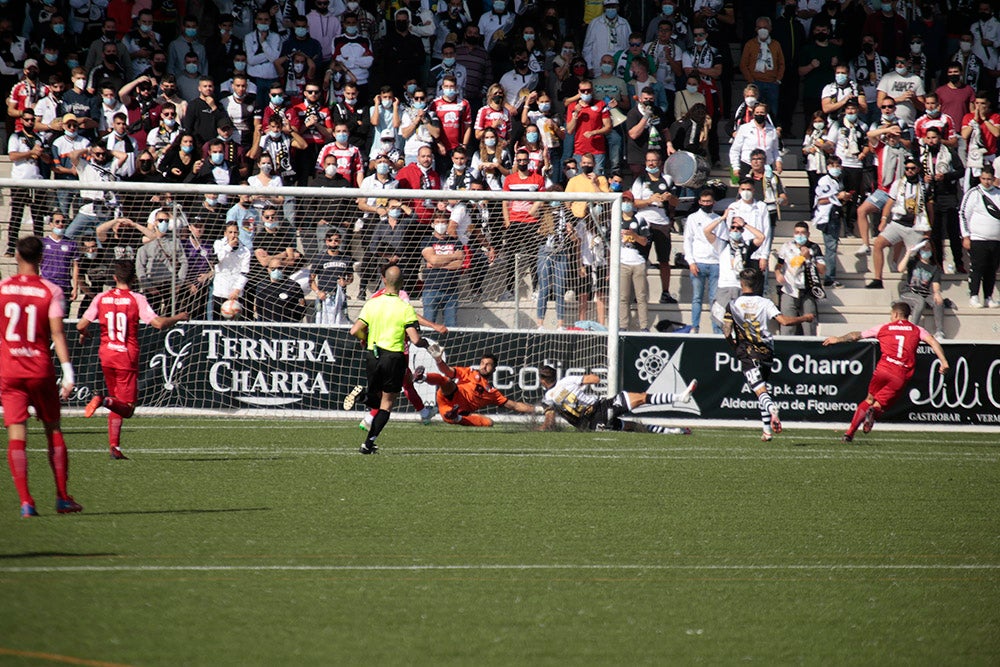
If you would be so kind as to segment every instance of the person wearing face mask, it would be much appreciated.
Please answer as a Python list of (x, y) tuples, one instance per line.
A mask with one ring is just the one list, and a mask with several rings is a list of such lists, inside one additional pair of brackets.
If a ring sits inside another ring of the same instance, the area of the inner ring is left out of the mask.
[(877, 100), (877, 87), (884, 73), (890, 71), (889, 60), (877, 51), (877, 45), (873, 37), (869, 35), (863, 35), (861, 45), (861, 52), (850, 62), (849, 78), (858, 82), (859, 92), (863, 92), (868, 103), (867, 110), (862, 116), (862, 120), (869, 124), (877, 119), (879, 112), (878, 105), (871, 102)]
[(656, 150), (648, 150), (643, 153), (644, 169), (635, 179), (630, 187), (638, 217), (649, 226), (651, 242), (656, 251), (661, 287), (660, 304), (674, 305), (678, 302), (670, 293), (671, 267), (671, 245), (672, 207), (676, 207), (678, 189), (671, 178), (662, 171), (663, 160), (661, 152)]
[(450, 153), (459, 146), (468, 145), (473, 135), (472, 114), (470, 102), (459, 97), (461, 87), (457, 77), (451, 74), (445, 74), (441, 81), (441, 96), (432, 101), (428, 110), (431, 117), (431, 127), (440, 128), (436, 137), (437, 159), (437, 171), (442, 174), (450, 169)]
[(781, 82), (779, 93), (779, 113), (776, 119), (778, 126), (782, 128), (784, 138), (791, 138), (793, 112), (798, 106), (800, 79), (798, 68), (802, 50), (807, 41), (807, 33), (802, 23), (795, 17), (798, 9), (797, 0), (782, 0), (772, 21), (772, 39), (780, 45), (786, 64), (784, 76)]
[[(717, 127), (722, 114), (721, 78), (724, 66), (724, 58), (719, 50), (708, 42), (708, 29), (704, 25), (696, 26), (691, 31), (694, 39), (692, 49), (685, 53), (682, 59), (682, 64), (687, 81), (684, 104), (677, 104), (677, 114), (686, 113), (694, 103), (700, 102), (705, 104), (713, 122), (709, 137), (709, 150), (713, 164), (719, 161), (720, 154), (717, 132), (713, 129)], [(705, 99), (688, 99), (688, 96), (701, 92)]]
[(643, 37), (640, 32), (634, 32), (629, 35), (627, 47), (620, 47), (612, 56), (612, 74), (623, 79), (629, 86), (631, 90), (635, 90), (635, 73), (633, 69), (633, 62), (641, 61), (645, 63), (647, 72), (656, 72), (656, 64), (652, 57), (644, 48)]
[(253, 80), (259, 90), (269, 90), (272, 83), (278, 80), (279, 74), (275, 64), (281, 56), (281, 38), (272, 28), (272, 18), (269, 12), (265, 10), (258, 10), (255, 15), (254, 22), (254, 29), (245, 36), (243, 42), (243, 49), (247, 56), (247, 73)]
[(444, 2), (439, 2), (434, 17), (435, 32), (433, 41), (432, 58), (439, 59), (443, 57), (442, 53), (444, 45), (448, 43), (454, 43), (461, 38), (467, 26), (474, 25), (464, 6), (464, 0), (448, 0)]
[(850, 196), (844, 203), (843, 216), (844, 229), (847, 234), (852, 230), (857, 209), (864, 186), (864, 168), (872, 149), (867, 138), (868, 126), (859, 119), (860, 110), (858, 102), (851, 100), (843, 108), (844, 112), (841, 118), (832, 124), (826, 136), (827, 141), (833, 144), (835, 154), (841, 161), (843, 171), (841, 181), (843, 188)]
[(531, 70), (528, 52), (522, 45), (515, 45), (513, 49), (513, 69), (503, 74), (498, 82), (506, 93), (505, 103), (513, 109), (513, 113), (518, 116), (528, 93), (537, 90), (539, 86), (539, 74)]
[(422, 270), (425, 279), (423, 294), (424, 316), (428, 321), (442, 323), (449, 328), (458, 326), (457, 318), (459, 282), (462, 275), (465, 252), (454, 231), (454, 227), (449, 224), (447, 211), (435, 213), (431, 227), (433, 232), (422, 244), (421, 256), (424, 262)]
[(669, 38), (677, 44), (682, 50), (689, 47), (690, 37), (690, 21), (685, 12), (681, 12), (678, 7), (678, 0), (661, 0), (660, 14), (654, 14), (647, 26), (645, 33), (645, 40), (647, 44), (646, 52), (649, 53), (648, 44), (657, 41), (665, 35), (662, 29), (664, 20), (670, 22)]
[(118, 37), (118, 25), (116, 19), (108, 17), (104, 20), (100, 36), (89, 44), (84, 66), (87, 70), (91, 71), (102, 64), (102, 58), (106, 59), (108, 46), (110, 47), (123, 70), (123, 76), (128, 76), (132, 71), (131, 57), (125, 44)]
[(176, 227), (181, 223), (169, 217), (169, 212), (165, 209), (160, 209), (155, 218), (155, 227), (150, 231), (148, 243), (143, 244), (136, 254), (135, 261), (137, 277), (142, 288), (142, 292), (148, 299), (154, 311), (172, 311), (174, 288), (180, 288), (187, 278), (188, 266), (187, 255)]
[(763, 274), (765, 288), (767, 281), (768, 260), (774, 231), (770, 223), (770, 215), (764, 202), (755, 199), (753, 178), (742, 177), (738, 185), (738, 197), (728, 208), (725, 215), (729, 217), (737, 216), (741, 218), (746, 226), (745, 233), (753, 235), (749, 228), (753, 228), (761, 232), (762, 238), (758, 248), (752, 255), (752, 259), (756, 261), (756, 266)]
[(853, 198), (853, 193), (844, 191), (842, 162), (838, 156), (832, 154), (827, 161), (827, 172), (818, 182), (814, 192), (813, 222), (823, 235), (826, 256), (829, 260), (823, 286), (841, 287), (842, 283), (837, 280), (836, 260), (844, 217), (844, 204)]
[(825, 86), (821, 94), (821, 108), (825, 115), (832, 121), (838, 121), (844, 113), (844, 109), (849, 102), (853, 102), (857, 108), (855, 112), (863, 117), (867, 114), (868, 106), (864, 92), (850, 76), (850, 69), (847, 63), (840, 63), (835, 67), (834, 82)]
[(330, 108), (333, 124), (344, 123), (348, 128), (351, 144), (363, 150), (368, 142), (371, 129), (370, 118), (363, 104), (359, 86), (355, 83), (349, 82), (343, 86), (343, 100)]
[(961, 66), (956, 63), (951, 63), (947, 66), (944, 78), (944, 83), (935, 90), (939, 100), (942, 114), (951, 117), (956, 124), (956, 130), (961, 131), (958, 125), (962, 122), (975, 100), (975, 90), (965, 82)]
[(735, 137), (740, 126), (746, 123), (750, 123), (754, 121), (753, 114), (755, 105), (760, 99), (760, 91), (756, 84), (751, 83), (743, 88), (743, 101), (739, 106), (734, 114), (732, 126), (731, 137)]
[(158, 125), (150, 130), (146, 136), (146, 148), (153, 153), (158, 161), (177, 137), (181, 129), (175, 104), (167, 101), (160, 109)]
[(634, 197), (631, 192), (624, 192), (622, 200), (621, 244), (619, 271), (621, 288), (618, 317), (620, 329), (624, 331), (630, 329), (630, 305), (633, 298), (635, 299), (638, 331), (647, 331), (649, 327), (648, 305), (649, 301), (649, 282), (646, 269), (650, 232), (648, 224), (641, 218), (636, 218)]
[(293, 20), (291, 32), (281, 45), (281, 56), (275, 63), (279, 75), (288, 68), (288, 61), (293, 59), (294, 54), (300, 53), (305, 55), (308, 63), (314, 69), (322, 60), (322, 47), (319, 41), (310, 35), (308, 25), (307, 17), (303, 15), (297, 15)]
[(128, 72), (133, 76), (143, 72), (151, 65), (151, 61), (154, 51), (163, 50), (160, 34), (154, 31), (152, 10), (144, 9), (139, 11), (135, 21), (135, 27), (122, 37), (123, 53), (127, 53), (131, 59), (131, 65)]
[(932, 231), (931, 242), (939, 264), (944, 261), (944, 238), (949, 238), (954, 271), (959, 274), (967, 273), (964, 263), (958, 216), (958, 184), (962, 177), (962, 171), (952, 166), (958, 164), (958, 156), (943, 141), (944, 131), (936, 125), (926, 128), (920, 151), (920, 160), (924, 170), (924, 179), (928, 189), (928, 197), (933, 204), (935, 224)]
[[(302, 261), (302, 256), (296, 248), (296, 237), (293, 226), (282, 223), (278, 207), (267, 205), (261, 210), (260, 217), (262, 223), (255, 232), (253, 240), (253, 257), (248, 277), (245, 299), (251, 303), (244, 303), (249, 312), (260, 312), (261, 297), (258, 288), (269, 281), (271, 271), (277, 266), (283, 272), (283, 278), (289, 276), (300, 268)], [(301, 295), (302, 288), (298, 287)]]
[(39, 71), (37, 59), (27, 59), (23, 67), (23, 77), (11, 90), (7, 100), (7, 112), (9, 117), (15, 119), (15, 132), (22, 129), (20, 118), (21, 114), (28, 109), (34, 118), (34, 108), (39, 101), (50, 94), (48, 87), (39, 81)]
[(412, 32), (410, 28), (412, 23), (410, 10), (404, 6), (393, 13), (393, 22), (381, 44), (376, 60), (382, 68), (382, 82), (393, 90), (404, 91), (406, 80), (413, 79), (421, 81), (426, 80), (424, 68), (426, 56), (423, 40)]
[[(962, 200), (960, 208), (960, 218), (962, 245), (969, 253), (970, 263), (969, 280), (970, 308), (1000, 308), (1000, 300), (993, 298), (997, 272), (1000, 267), (1000, 191), (997, 187), (993, 165), (985, 165), (980, 172), (978, 185), (967, 190)], [(982, 288), (982, 300), (979, 296)]]
[[(261, 133), (259, 143), (253, 148), (248, 156), (251, 160), (264, 155), (270, 155), (273, 175), (281, 177), (284, 182), (291, 183), (295, 182), (296, 172), (291, 157), (293, 150), (302, 150), (308, 147), (305, 140), (287, 121), (283, 114), (272, 113), (266, 125), (267, 131)], [(290, 213), (286, 208), (286, 216), (291, 217)]]
[[(238, 169), (227, 158), (225, 142), (218, 138), (208, 142), (206, 158), (202, 159), (200, 169), (192, 173), (188, 178), (188, 182), (197, 184), (238, 185), (242, 179)], [(228, 203), (227, 195), (209, 195), (202, 199), (204, 204), (212, 214), (213, 219)], [(212, 232), (218, 232), (215, 228)]]
[(934, 338), (940, 342), (946, 339), (944, 331), (944, 299), (941, 289), (942, 272), (940, 266), (940, 261), (936, 259), (930, 239), (926, 239), (909, 250), (899, 261), (897, 269), (903, 274), (898, 287), (900, 300), (909, 304), (911, 310), (908, 320), (914, 324), (920, 325), (926, 307), (931, 306), (934, 322)]
[(63, 295), (62, 303), (63, 311), (68, 316), (70, 304), (77, 300), (78, 293), (78, 277), (73, 270), (73, 261), (78, 254), (77, 243), (64, 237), (67, 224), (66, 216), (59, 210), (48, 216), (50, 232), (42, 238), (43, 252), (39, 273), (44, 278), (59, 286)]
[(301, 322), (305, 314), (306, 308), (303, 289), (300, 284), (286, 275), (288, 269), (282, 260), (276, 258), (270, 260), (267, 266), (267, 272), (268, 280), (259, 284), (257, 288), (256, 307), (256, 317), (258, 321), (266, 322), (289, 323)]
[(310, 288), (316, 295), (315, 310), (315, 320), (317, 324), (335, 325), (350, 324), (347, 309), (347, 294), (346, 289), (354, 280), (354, 259), (343, 251), (342, 237), (339, 231), (332, 229), (327, 231), (324, 240), (325, 247), (323, 253), (315, 258), (310, 275)]
[[(240, 240), (240, 226), (238, 222), (228, 221), (225, 226), (223, 236), (213, 242), (212, 314), (210, 319), (217, 321), (222, 320), (221, 307), (226, 300), (238, 300), (242, 297), (246, 283), (252, 257), (252, 248)], [(244, 312), (242, 311), (232, 319), (237, 321), (243, 319)]]
[[(520, 271), (530, 275), (537, 259), (538, 245), (543, 239), (537, 232), (543, 201), (504, 200), (502, 205), (504, 248), (508, 260), (506, 277), (504, 281), (504, 292), (513, 294), (521, 277), (517, 273), (517, 266), (514, 260), (515, 254), (520, 256)], [(545, 189), (544, 179), (540, 174), (529, 172), (529, 153), (520, 147), (514, 154), (514, 170), (503, 180), (503, 190), (507, 192), (539, 192)]]
[(977, 46), (972, 33), (968, 30), (963, 30), (958, 45), (958, 50), (950, 56), (949, 63), (955, 63), (959, 65), (963, 81), (975, 90), (984, 86), (989, 87), (987, 83), (990, 79), (988, 63), (990, 62), (990, 56), (981, 46)]
[(781, 174), (782, 168), (782, 161), (780, 153), (779, 140), (776, 128), (769, 122), (769, 109), (765, 103), (757, 103), (754, 108), (754, 121), (740, 126), (734, 138), (729, 151), (729, 160), (735, 171), (738, 165), (738, 176), (745, 176), (750, 170), (750, 155), (753, 150), (763, 150), (765, 154), (765, 164), (772, 167), (775, 173)]
[(468, 25), (460, 36), (464, 37), (456, 47), (455, 56), (457, 64), (461, 64), (466, 70), (465, 88), (462, 93), (462, 97), (469, 100), (473, 108), (473, 113), (477, 112), (482, 103), (483, 91), (493, 79), (492, 62), (487, 51), (482, 45), (482, 38), (477, 25)]
[[(654, 81), (653, 87), (656, 94), (656, 104), (663, 111), (668, 112), (668, 118), (676, 117), (673, 105), (673, 99), (678, 88), (683, 86), (684, 75), (682, 65), (683, 45), (684, 41), (680, 37), (675, 38), (676, 26), (675, 22), (666, 18), (654, 19), (657, 24), (656, 35), (648, 39), (642, 50), (649, 56), (653, 64), (650, 73)], [(664, 4), (664, 7), (673, 7), (673, 4)]]
[[(708, 304), (714, 303), (718, 287), (720, 254), (723, 244), (719, 239), (711, 243), (704, 233), (705, 228), (720, 217), (714, 212), (715, 200), (712, 190), (706, 189), (701, 191), (698, 197), (698, 209), (689, 214), (685, 221), (684, 234), (684, 258), (688, 266), (692, 283), (691, 314), (692, 333), (699, 333), (706, 287)], [(712, 333), (722, 334), (721, 326), (712, 321)]]
[(817, 299), (824, 298), (818, 282), (826, 272), (826, 263), (819, 245), (809, 240), (809, 224), (801, 221), (795, 224), (792, 239), (783, 244), (778, 251), (775, 272), (776, 282), (780, 285), (779, 298), (779, 307), (782, 314), (790, 319), (809, 313), (813, 315), (813, 319), (795, 324), (781, 325), (780, 335), (800, 335), (815, 336), (818, 316)]
[(474, 126), (475, 139), (481, 140), (487, 128), (491, 128), (495, 130), (500, 139), (507, 140), (513, 116), (517, 112), (506, 103), (504, 88), (495, 82), (487, 89), (486, 104), (478, 112)]
[(160, 81), (160, 94), (155, 101), (161, 105), (167, 102), (171, 102), (175, 105), (178, 116), (178, 123), (184, 117), (187, 107), (187, 101), (180, 96), (178, 92), (176, 77), (172, 74), (166, 73)]
[[(78, 253), (74, 259), (73, 273), (77, 276), (78, 288), (81, 297), (77, 315), (82, 317), (96, 296), (102, 292), (106, 284), (110, 284), (113, 280), (107, 258), (108, 254), (100, 248), (94, 235), (90, 233), (79, 240)], [(67, 310), (67, 318), (71, 314)]]
[[(245, 55), (242, 50), (243, 44), (241, 39), (234, 34), (234, 18), (232, 14), (225, 13), (219, 15), (216, 21), (216, 29), (205, 41), (206, 58), (208, 65), (208, 71), (216, 82), (224, 82), (236, 72), (234, 59), (238, 53), (243, 55), (245, 68)], [(225, 90), (220, 84), (220, 92)]]
[(925, 108), (925, 91), (923, 81), (921, 77), (910, 72), (909, 59), (908, 55), (895, 58), (895, 70), (884, 75), (877, 87), (877, 99), (880, 109), (884, 100), (891, 98), (895, 103), (894, 115), (910, 127)]
[[(436, 114), (430, 112), (427, 92), (418, 88), (412, 95), (411, 104), (403, 110), (400, 122), (400, 134), (403, 140), (403, 154), (406, 164), (414, 163), (421, 148), (425, 147), (434, 148), (436, 138), (441, 135), (440, 122)], [(460, 119), (452, 119), (460, 127)], [(393, 131), (392, 135), (394, 143), (396, 135)], [(372, 151), (376, 150), (373, 144)], [(382, 153), (381, 148), (377, 154)]]
[(319, 153), (318, 159), (314, 166), (314, 170), (322, 169), (326, 163), (326, 158), (330, 155), (334, 156), (337, 173), (343, 180), (344, 184), (348, 187), (360, 187), (364, 176), (364, 160), (358, 148), (349, 143), (349, 134), (347, 124), (339, 123), (334, 128), (333, 141), (322, 148)]
[[(9, 157), (12, 163), (10, 178), (28, 182), (43, 180), (42, 166), (53, 159), (51, 153), (34, 130), (35, 114), (31, 108), (26, 108), (21, 114), (22, 129), (10, 135), (7, 146)], [(8, 240), (6, 256), (13, 258), (18, 235), (16, 230), (23, 224), (28, 224), (24, 217), (25, 209), (30, 207), (35, 236), (43, 236), (42, 219), (45, 211), (51, 208), (49, 192), (26, 187), (13, 187), (11, 191), (11, 205), (9, 221), (7, 226)]]
[(760, 101), (765, 102), (775, 117), (778, 112), (780, 82), (784, 78), (786, 63), (781, 46), (772, 36), (772, 23), (770, 18), (763, 16), (755, 20), (756, 37), (745, 43), (740, 61), (740, 69), (748, 83), (755, 83), (760, 93)]
[(478, 22), (478, 32), (484, 38), (483, 45), (488, 52), (492, 52), (497, 42), (502, 42), (513, 27), (516, 16), (514, 10), (514, 0), (493, 0), (490, 4), (491, 11), (482, 13)]
[(722, 328), (725, 309), (732, 301), (740, 295), (740, 273), (745, 269), (757, 270), (757, 262), (751, 257), (765, 241), (764, 235), (758, 229), (746, 223), (742, 217), (732, 215), (728, 207), (723, 215), (716, 218), (703, 226), (703, 233), (708, 243), (719, 249), (719, 276), (715, 296), (711, 309), (712, 326)]
[(198, 30), (199, 20), (197, 16), (189, 16), (184, 17), (180, 34), (167, 46), (167, 72), (179, 78), (184, 75), (186, 58), (190, 52), (196, 55), (197, 72), (209, 72), (206, 49), (198, 37)]
[[(55, 180), (69, 180), (76, 181), (79, 177), (79, 171), (82, 167), (81, 160), (88, 152), (90, 141), (79, 133), (80, 121), (74, 114), (65, 114), (61, 119), (61, 125), (63, 132), (52, 142), (52, 167)], [(79, 192), (74, 190), (58, 190), (56, 193), (59, 210), (65, 215), (69, 215), (72, 208), (76, 206), (79, 201)]]
[(883, 285), (884, 252), (887, 248), (901, 244), (906, 248), (911, 248), (923, 240), (925, 233), (929, 232), (934, 225), (933, 208), (928, 206), (927, 191), (920, 174), (921, 165), (914, 157), (907, 157), (904, 162), (904, 176), (893, 183), (888, 192), (888, 200), (883, 208), (879, 233), (873, 246), (874, 269), (874, 278), (865, 287), (869, 289), (881, 289)]
[(613, 54), (626, 47), (632, 30), (627, 20), (619, 15), (620, 0), (603, 0), (603, 6), (604, 10), (602, 15), (595, 18), (589, 22), (581, 51), (582, 56), (586, 62), (589, 70), (595, 76), (601, 72), (600, 65), (602, 57), (606, 54)]
[(994, 14), (994, 9), (990, 2), (985, 1), (977, 3), (977, 21), (971, 24), (970, 30), (974, 38), (974, 47), (981, 50), (989, 56), (995, 56), (1000, 45), (1000, 22)]
[[(595, 157), (595, 170), (597, 174), (604, 176), (608, 142), (606, 138), (613, 130), (609, 109), (602, 100), (595, 98), (593, 82), (582, 80), (578, 89), (579, 96), (577, 101), (570, 103), (567, 108), (567, 134), (573, 135), (573, 155), (579, 164), (583, 155), (588, 153)], [(617, 165), (611, 165), (613, 169)]]
[[(321, 50), (317, 65), (325, 69), (330, 63), (332, 55), (332, 48), (334, 40), (345, 32), (337, 12), (331, 10), (331, 0), (315, 0), (311, 5), (311, 9), (306, 15), (308, 34), (315, 38), (320, 45)], [(366, 31), (357, 33), (365, 37), (369, 36)], [(357, 12), (357, 9), (347, 11)]]
[(370, 70), (375, 61), (373, 48), (368, 38), (360, 34), (358, 15), (350, 12), (343, 15), (342, 19), (344, 32), (334, 40), (330, 64), (337, 63), (346, 69), (354, 79), (361, 99), (367, 99)]
[(959, 134), (956, 122), (951, 116), (942, 112), (939, 95), (935, 92), (929, 92), (925, 97), (925, 113), (914, 122), (914, 136), (922, 147), (925, 143), (926, 131), (931, 128), (936, 128), (942, 143), (950, 148), (957, 148)]
[(810, 118), (813, 112), (822, 108), (822, 92), (827, 83), (835, 79), (835, 67), (845, 59), (840, 48), (830, 42), (830, 28), (828, 23), (815, 20), (812, 26), (812, 41), (802, 47), (800, 55), (798, 71), (801, 82), (803, 109), (806, 118)]
[(537, 128), (538, 138), (545, 154), (544, 162), (548, 162), (549, 170), (547, 177), (554, 183), (562, 183), (562, 175), (560, 170), (551, 168), (559, 163), (563, 152), (562, 143), (566, 135), (563, 117), (553, 112), (552, 99), (547, 92), (529, 94), (521, 113), (521, 121), (524, 128), (532, 125)]
[(895, 3), (891, 0), (875, 0), (874, 5), (876, 10), (867, 16), (860, 31), (862, 35), (871, 35), (879, 46), (879, 51), (891, 61), (900, 56), (908, 57), (910, 52), (909, 47), (909, 26), (906, 19), (895, 11)]

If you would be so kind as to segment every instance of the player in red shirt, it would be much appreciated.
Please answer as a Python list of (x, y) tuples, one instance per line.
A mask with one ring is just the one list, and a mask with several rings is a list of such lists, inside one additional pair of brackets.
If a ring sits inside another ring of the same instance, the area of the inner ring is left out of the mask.
[(491, 427), (493, 423), (492, 419), (474, 413), (484, 407), (497, 406), (521, 413), (532, 414), (536, 412), (535, 407), (529, 404), (508, 399), (492, 384), (492, 377), (497, 365), (497, 357), (491, 353), (483, 353), (478, 369), (467, 367), (451, 367), (445, 361), (442, 349), (436, 343), (428, 346), (428, 350), (435, 359), (440, 373), (427, 373), (424, 379), (427, 383), (438, 387), (436, 395), (439, 413), (445, 422), (458, 425), (480, 427)]
[(138, 325), (140, 321), (160, 329), (167, 329), (188, 318), (186, 311), (171, 317), (159, 317), (150, 306), (145, 296), (131, 291), (129, 286), (135, 281), (135, 269), (132, 261), (122, 260), (114, 263), (115, 288), (102, 293), (93, 300), (76, 327), (83, 339), (89, 336), (88, 327), (93, 321), (100, 324), (100, 339), (99, 356), (108, 395), (95, 395), (85, 408), (85, 416), (90, 418), (101, 405), (109, 409), (108, 422), (109, 445), (111, 458), (119, 460), (128, 459), (120, 450), (120, 436), (123, 418), (131, 417), (135, 409), (139, 363)]
[(925, 329), (908, 321), (912, 308), (906, 303), (901, 301), (893, 304), (891, 312), (892, 319), (889, 323), (871, 328), (863, 332), (855, 331), (836, 337), (829, 337), (823, 342), (824, 346), (870, 338), (878, 339), (881, 355), (870, 382), (866, 399), (859, 404), (849, 427), (843, 437), (844, 442), (851, 442), (860, 424), (864, 433), (870, 432), (875, 421), (901, 395), (906, 384), (913, 375), (916, 359), (916, 352), (920, 342), (928, 344), (934, 351), (939, 361), (939, 373), (943, 375), (948, 371), (949, 365), (939, 342)]
[[(60, 399), (68, 398), (74, 386), (74, 375), (63, 329), (62, 289), (38, 275), (44, 247), (40, 238), (34, 236), (18, 239), (16, 246), (17, 274), (0, 282), (0, 393), (8, 437), (8, 462), (21, 505), (21, 517), (37, 516), (34, 499), (29, 494), (26, 449), (26, 425), (29, 405), (34, 407), (37, 416), (43, 422), (47, 440), (49, 461), (54, 475), (57, 492), (56, 511), (60, 513), (80, 512), (83, 508), (67, 494), (68, 456), (60, 425)], [(61, 392), (57, 387), (50, 351), (50, 343), (54, 347), (62, 369)]]

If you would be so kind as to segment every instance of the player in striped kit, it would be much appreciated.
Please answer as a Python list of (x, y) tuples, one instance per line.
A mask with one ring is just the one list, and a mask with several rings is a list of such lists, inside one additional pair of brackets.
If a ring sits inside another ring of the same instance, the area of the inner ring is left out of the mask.
[(579, 375), (568, 375), (557, 381), (557, 372), (552, 366), (543, 366), (539, 371), (540, 384), (545, 390), (541, 405), (545, 415), (541, 430), (551, 430), (555, 427), (557, 414), (579, 430), (619, 430), (640, 431), (662, 434), (691, 435), (691, 429), (625, 422), (620, 417), (642, 405), (670, 405), (676, 403), (687, 403), (697, 386), (697, 380), (693, 380), (681, 394), (620, 391), (614, 398), (609, 399), (596, 392), (601, 378), (595, 374)]
[[(21, 516), (25, 518), (37, 516), (35, 504), (28, 487), (26, 445), (28, 406), (34, 406), (37, 417), (43, 422), (48, 444), (49, 462), (54, 474), (57, 492), (56, 509), (58, 513), (80, 512), (83, 508), (67, 494), (68, 456), (60, 425), (60, 398), (67, 399), (74, 387), (74, 375), (63, 330), (62, 289), (39, 276), (39, 267), (43, 253), (43, 242), (36, 235), (19, 239), (16, 243), (17, 274), (0, 282), (0, 395), (8, 437), (8, 462), (21, 505)], [(63, 372), (60, 391), (57, 386), (50, 350), (50, 342), (54, 347)]]
[(157, 316), (144, 295), (130, 291), (130, 285), (135, 281), (135, 267), (131, 261), (121, 260), (114, 263), (115, 288), (107, 291), (95, 298), (76, 326), (83, 340), (89, 336), (88, 328), (92, 322), (98, 322), (100, 327), (99, 357), (107, 391), (106, 395), (96, 394), (85, 408), (85, 416), (90, 417), (102, 406), (109, 410), (108, 427), (110, 455), (112, 459), (121, 460), (127, 459), (120, 449), (120, 436), (123, 419), (133, 416), (136, 403), (139, 360), (138, 325), (140, 321), (160, 329), (167, 329), (188, 318), (186, 311), (171, 317)]
[[(800, 323), (814, 321), (814, 313), (793, 317), (782, 315), (772, 300), (758, 296), (762, 274), (755, 267), (746, 267), (739, 273), (741, 295), (731, 301), (725, 308), (723, 313), (713, 313), (723, 324), (723, 334), (733, 347), (747, 382), (758, 398), (763, 429), (761, 440), (765, 442), (772, 441), (774, 433), (781, 433), (782, 429), (778, 407), (771, 398), (768, 382), (772, 369), (774, 350), (774, 342), (768, 325), (772, 319), (785, 326), (793, 326)], [(717, 302), (713, 310), (722, 308)]]
[(869, 384), (867, 397), (859, 403), (850, 425), (842, 439), (850, 443), (860, 425), (864, 433), (870, 433), (876, 419), (893, 403), (898, 399), (914, 372), (916, 360), (916, 352), (920, 342), (924, 342), (932, 348), (940, 363), (938, 370), (941, 375), (947, 374), (949, 366), (941, 345), (929, 332), (908, 320), (911, 314), (910, 305), (902, 300), (893, 304), (889, 323), (871, 328), (862, 332), (854, 331), (841, 336), (829, 337), (822, 342), (824, 346), (864, 339), (878, 339), (881, 355)]

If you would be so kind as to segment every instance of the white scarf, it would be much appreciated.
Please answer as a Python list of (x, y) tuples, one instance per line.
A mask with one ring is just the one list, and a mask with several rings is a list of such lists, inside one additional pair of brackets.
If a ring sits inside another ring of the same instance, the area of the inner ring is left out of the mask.
[(767, 40), (762, 42), (758, 39), (759, 47), (759, 52), (755, 67), (755, 72), (766, 72), (774, 69), (774, 60), (769, 45), (772, 39), (768, 38)]

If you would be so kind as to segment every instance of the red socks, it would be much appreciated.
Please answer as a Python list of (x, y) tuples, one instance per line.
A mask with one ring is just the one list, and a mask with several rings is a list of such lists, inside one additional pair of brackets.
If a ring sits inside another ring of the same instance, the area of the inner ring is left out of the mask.
[(134, 413), (135, 406), (131, 403), (124, 402), (114, 397), (109, 396), (104, 399), (103, 405), (114, 413), (124, 418), (130, 418)]
[(50, 465), (54, 475), (58, 498), (63, 499), (68, 498), (67, 489), (68, 467), (68, 458), (66, 446), (62, 433), (57, 431), (50, 434), (48, 438), (48, 453)]
[(34, 501), (29, 492), (28, 487), (26, 448), (26, 440), (10, 440), (8, 446), (8, 461), (13, 480), (21, 503), (29, 503), (34, 505)]
[(850, 425), (845, 435), (853, 436), (861, 425), (868, 410), (871, 406), (867, 400), (865, 400), (859, 403)]

